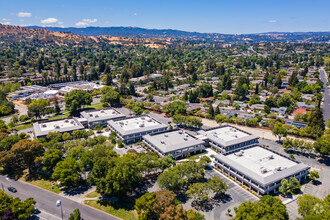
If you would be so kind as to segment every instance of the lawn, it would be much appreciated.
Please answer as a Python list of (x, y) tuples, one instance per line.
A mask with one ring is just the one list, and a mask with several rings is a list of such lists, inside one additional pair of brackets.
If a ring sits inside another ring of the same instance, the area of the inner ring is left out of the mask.
[(95, 191), (89, 193), (84, 197), (89, 198), (95, 198), (101, 196), (100, 194)]
[(17, 125), (12, 128), (13, 129), (18, 130), (16, 131), (22, 130), (33, 127), (33, 124), (31, 123), (26, 123), (28, 124), (23, 124)]
[(93, 108), (95, 110), (104, 108), (103, 105), (103, 103), (99, 102), (100, 103), (95, 103), (88, 106), (85, 106), (83, 110), (90, 109), (92, 110)]
[(109, 214), (116, 216), (125, 220), (136, 220), (137, 218), (137, 214), (135, 210), (131, 208), (124, 206), (127, 206), (127, 204), (122, 204), (118, 202), (105, 201), (97, 200), (84, 200), (85, 204), (103, 211)]
[(43, 175), (38, 175), (31, 177), (27, 179), (27, 169), (26, 171), (25, 169), (24, 174), (20, 179), (21, 180), (31, 184), (47, 190), (55, 193), (58, 194), (61, 192), (57, 185), (55, 184), (53, 189), (51, 188), (52, 186), (52, 180), (50, 177)]
[(202, 156), (207, 154), (207, 152), (201, 152), (203, 153), (199, 153), (189, 157), (187, 159), (191, 160), (195, 160)]

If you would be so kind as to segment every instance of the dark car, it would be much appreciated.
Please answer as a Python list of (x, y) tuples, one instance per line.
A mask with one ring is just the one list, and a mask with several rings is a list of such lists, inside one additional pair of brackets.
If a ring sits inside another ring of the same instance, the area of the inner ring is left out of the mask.
[(8, 190), (14, 193), (18, 192), (17, 191), (17, 189), (13, 187), (8, 187)]

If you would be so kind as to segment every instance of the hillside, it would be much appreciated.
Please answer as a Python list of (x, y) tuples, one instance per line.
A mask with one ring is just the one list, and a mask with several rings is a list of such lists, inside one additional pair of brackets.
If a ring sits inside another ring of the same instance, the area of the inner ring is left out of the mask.
[(49, 30), (42, 28), (29, 28), (17, 26), (7, 25), (0, 24), (0, 42), (10, 43), (17, 42), (22, 42), (41, 43), (45, 45), (50, 44), (64, 45), (71, 46), (91, 46), (95, 44), (103, 43), (108, 44), (115, 44), (138, 45), (143, 45), (149, 47), (164, 47), (172, 42), (168, 39), (156, 39), (154, 38), (150, 39), (146, 38), (126, 37), (104, 35), (92, 36), (85, 36), (73, 33), (58, 30), (56, 31)]
[[(264, 41), (269, 42), (280, 41), (284, 42), (288, 41), (293, 42), (325, 42), (330, 41), (330, 32), (294, 32), (296, 33), (282, 32), (261, 33), (253, 34), (236, 34), (238, 35), (230, 34), (206, 33), (190, 32), (186, 31), (167, 29), (150, 29), (134, 27), (91, 27), (81, 28), (69, 27), (65, 28), (53, 27), (45, 27), (43, 28), (52, 31), (66, 32), (80, 35), (85, 36), (93, 36), (104, 35), (117, 36), (139, 38), (166, 38), (177, 39), (194, 40), (213, 41), (236, 42), (262, 42)], [(31, 26), (27, 28), (31, 28), (34, 29), (43, 27)]]

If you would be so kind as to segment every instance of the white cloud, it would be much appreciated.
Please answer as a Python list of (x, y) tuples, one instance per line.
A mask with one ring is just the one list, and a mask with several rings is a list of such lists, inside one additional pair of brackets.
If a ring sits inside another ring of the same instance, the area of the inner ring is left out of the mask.
[(135, 13), (132, 15), (137, 16), (138, 16), (138, 13)]
[(10, 19), (4, 18), (0, 19), (4, 22), (0, 22), (5, 25), (10, 25), (11, 24)]
[(20, 12), (16, 14), (18, 15), (16, 16), (21, 17), (32, 17), (32, 13), (28, 12)]
[(97, 19), (95, 18), (93, 19), (81, 19), (83, 20), (78, 22), (74, 25), (82, 27), (86, 27), (93, 23), (96, 23), (97, 21)]
[(55, 18), (46, 18), (48, 19), (44, 19), (40, 21), (42, 24), (49, 25), (61, 25), (64, 23)]
[(276, 23), (277, 21), (273, 19), (268, 21), (270, 23)]

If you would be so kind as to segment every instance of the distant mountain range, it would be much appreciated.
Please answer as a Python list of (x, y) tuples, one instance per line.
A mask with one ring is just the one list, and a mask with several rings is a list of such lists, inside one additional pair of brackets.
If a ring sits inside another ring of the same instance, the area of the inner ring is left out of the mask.
[(46, 29), (50, 31), (62, 32), (66, 32), (84, 36), (94, 36), (105, 35), (126, 37), (149, 38), (167, 38), (176, 39), (193, 40), (215, 42), (213, 41), (234, 42), (273, 42), (277, 41), (286, 42), (330, 42), (330, 32), (271, 32), (267, 33), (245, 34), (231, 34), (209, 33), (192, 32), (169, 29), (150, 29), (135, 27), (91, 27), (81, 28), (69, 27), (65, 28), (55, 27), (50, 27), (28, 26), (27, 28), (35, 29), (40, 28)]

